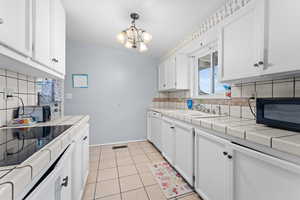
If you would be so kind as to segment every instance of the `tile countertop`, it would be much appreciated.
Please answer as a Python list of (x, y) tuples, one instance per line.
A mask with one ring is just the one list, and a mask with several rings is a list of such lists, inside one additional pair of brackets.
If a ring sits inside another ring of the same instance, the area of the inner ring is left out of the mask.
[(73, 131), (78, 128), (89, 120), (89, 116), (66, 116), (49, 122), (36, 124), (30, 127), (56, 125), (74, 125), (62, 134), (53, 140), (39, 151), (35, 153), (21, 164), (16, 166), (0, 167), (0, 200), (2, 198), (11, 200), (13, 195), (14, 199), (18, 195), (22, 194), (26, 188), (39, 178), (41, 172), (45, 171), (47, 166), (55, 161), (61, 153), (72, 141), (72, 139), (77, 132)]
[(298, 132), (289, 131), (268, 127), (261, 124), (257, 124), (255, 120), (250, 119), (246, 119), (234, 117), (225, 116), (202, 118), (191, 118), (191, 121), (183, 120), (187, 118), (182, 115), (188, 115), (188, 113), (193, 113), (197, 111), (166, 109), (149, 108), (149, 110), (161, 113), (164, 116), (170, 117), (175, 119), (184, 121), (200, 127), (206, 129), (217, 132), (217, 133), (240, 139), (246, 142), (248, 141), (257, 144), (274, 149), (279, 151), (297, 156), (300, 156), (300, 133)]

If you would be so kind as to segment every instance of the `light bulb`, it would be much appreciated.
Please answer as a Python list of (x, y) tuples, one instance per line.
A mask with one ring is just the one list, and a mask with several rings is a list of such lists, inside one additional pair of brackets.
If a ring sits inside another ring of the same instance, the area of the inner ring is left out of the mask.
[(132, 48), (133, 44), (129, 41), (127, 40), (124, 46), (127, 48)]
[(143, 32), (142, 37), (142, 38), (144, 42), (145, 43), (149, 43), (152, 39), (152, 35), (146, 32)]
[(142, 41), (139, 45), (139, 51), (142, 52), (149, 50), (148, 49), (145, 43), (143, 42)]
[(130, 28), (126, 30), (126, 33), (129, 38), (136, 38), (137, 34), (137, 29), (134, 27), (130, 27)]
[(122, 44), (124, 44), (126, 40), (126, 32), (123, 31), (117, 35), (117, 39), (119, 43), (120, 42)]

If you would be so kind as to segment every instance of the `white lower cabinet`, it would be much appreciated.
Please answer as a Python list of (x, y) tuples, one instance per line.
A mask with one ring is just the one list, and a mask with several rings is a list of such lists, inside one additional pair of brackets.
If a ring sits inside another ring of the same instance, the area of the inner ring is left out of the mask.
[(86, 125), (83, 130), (83, 133), (81, 138), (82, 144), (82, 172), (83, 188), (85, 184), (88, 176), (89, 170), (89, 125)]
[(89, 125), (86, 125), (77, 135), (74, 139), (75, 147), (74, 152), (72, 156), (73, 161), (72, 166), (73, 179), (72, 192), (72, 200), (80, 200), (83, 194), (84, 190), (84, 188), (88, 174), (89, 166), (88, 167), (89, 159), (89, 137), (88, 139), (89, 133)]
[(284, 199), (293, 200), (298, 200), (300, 196), (300, 192), (299, 188), (300, 182), (300, 166), (253, 150), (239, 145), (234, 144), (226, 140), (201, 130), (196, 129), (195, 148), (195, 190), (201, 195), (204, 200), (280, 200)]
[(176, 155), (175, 148), (175, 127), (171, 121), (165, 118), (163, 118), (162, 123), (162, 152), (163, 156), (167, 159), (167, 161), (174, 166), (175, 162), (175, 153)]
[(300, 182), (300, 166), (260, 153), (250, 149), (235, 145), (232, 145), (233, 158), (232, 161), (233, 168), (232, 169), (233, 174), (232, 178), (233, 188), (233, 200), (280, 200), (284, 199), (289, 200), (299, 200), (300, 196), (300, 192), (299, 188)]
[(196, 137), (195, 138), (195, 189), (201, 196), (205, 200), (232, 200), (229, 193), (231, 189), (230, 184), (230, 179), (228, 178), (230, 174), (230, 164), (228, 161), (228, 152), (227, 145), (230, 143), (227, 141), (200, 130), (195, 129), (195, 133)]
[(175, 159), (175, 164), (174, 166), (177, 171), (181, 174), (190, 185), (194, 185), (193, 181), (194, 169), (194, 134), (192, 126), (182, 123), (176, 122), (175, 125), (175, 152), (176, 150)]

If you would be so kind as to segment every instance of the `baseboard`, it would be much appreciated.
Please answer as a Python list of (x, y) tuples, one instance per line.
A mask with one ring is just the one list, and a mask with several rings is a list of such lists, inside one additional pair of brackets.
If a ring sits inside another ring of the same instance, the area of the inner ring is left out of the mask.
[(125, 144), (123, 143), (138, 142), (147, 141), (147, 139), (142, 139), (144, 140), (133, 140), (123, 141), (112, 143), (106, 143), (100, 144), (96, 144), (88, 145), (92, 147), (95, 146), (99, 146), (110, 145)]

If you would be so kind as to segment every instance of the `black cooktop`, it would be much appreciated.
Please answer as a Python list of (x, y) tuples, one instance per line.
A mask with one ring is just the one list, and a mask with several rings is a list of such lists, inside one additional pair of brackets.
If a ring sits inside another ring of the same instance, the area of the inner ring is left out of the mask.
[(0, 129), (0, 167), (15, 165), (20, 164), (32, 155), (68, 129), (72, 125), (62, 125), (58, 126), (47, 126), (26, 128), (22, 128)]

